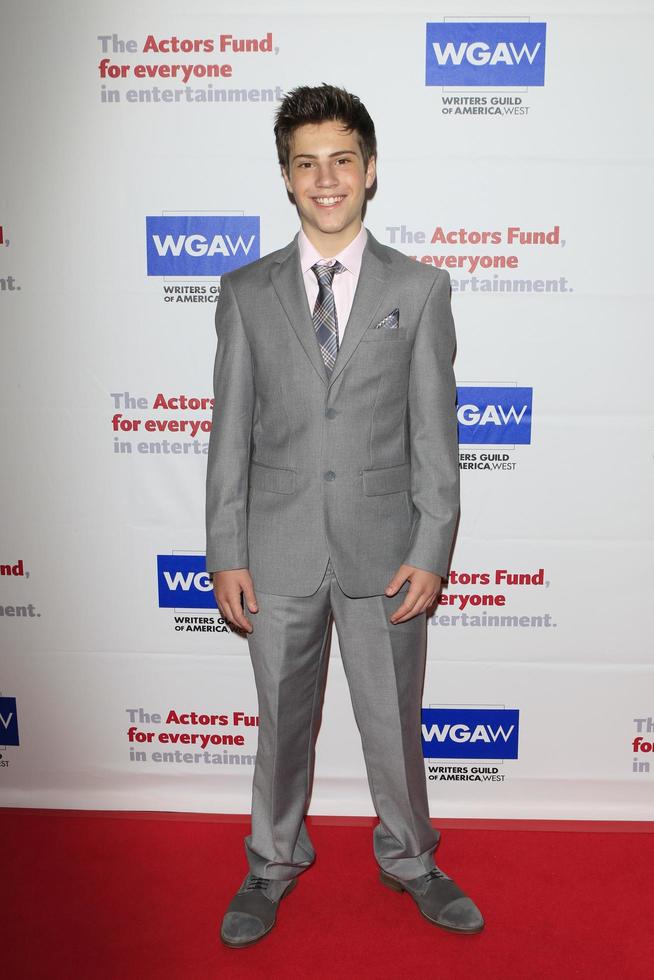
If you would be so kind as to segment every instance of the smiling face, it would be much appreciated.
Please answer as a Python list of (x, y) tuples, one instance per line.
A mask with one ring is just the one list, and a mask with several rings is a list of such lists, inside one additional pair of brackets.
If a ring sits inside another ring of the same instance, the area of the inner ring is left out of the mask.
[(341, 122), (326, 121), (321, 123), (302, 125), (295, 130), (291, 142), (288, 170), (281, 168), (287, 189), (293, 196), (300, 215), (302, 227), (308, 238), (324, 257), (332, 257), (343, 249), (359, 233), (366, 189), (372, 187), (376, 173), (375, 158), (371, 157), (366, 168), (356, 132), (344, 130)]

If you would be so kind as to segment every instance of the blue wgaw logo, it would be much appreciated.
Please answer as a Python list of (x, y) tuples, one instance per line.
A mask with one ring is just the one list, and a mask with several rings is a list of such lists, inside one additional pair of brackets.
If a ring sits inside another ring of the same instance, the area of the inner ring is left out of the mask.
[(519, 709), (473, 708), (422, 708), (422, 748), (424, 758), (467, 759), (518, 759), (519, 722)]
[(258, 216), (222, 216), (194, 215), (186, 216), (146, 216), (147, 262), (147, 276), (167, 276), (216, 277), (260, 258), (260, 220)]
[(199, 609), (206, 608), (217, 609), (212, 586), (206, 570), (206, 558), (201, 555), (164, 555), (157, 555), (158, 590), (159, 608), (180, 608)]
[(446, 22), (442, 23), (426, 23), (426, 86), (544, 86), (546, 26), (544, 22)]
[(462, 386), (457, 388), (457, 413), (459, 445), (481, 444), (486, 445), (502, 444), (519, 445), (531, 444), (532, 397), (534, 390), (530, 387), (484, 387)]
[(16, 697), (0, 697), (0, 745), (5, 746), (19, 746), (19, 737), (17, 717), (16, 701)]

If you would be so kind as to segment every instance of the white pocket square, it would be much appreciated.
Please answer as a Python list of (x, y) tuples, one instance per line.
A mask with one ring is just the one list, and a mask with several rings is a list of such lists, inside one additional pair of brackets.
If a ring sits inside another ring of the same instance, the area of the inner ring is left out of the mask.
[(395, 308), (394, 310), (375, 325), (374, 329), (384, 328), (385, 329), (395, 329), (399, 327), (399, 308)]

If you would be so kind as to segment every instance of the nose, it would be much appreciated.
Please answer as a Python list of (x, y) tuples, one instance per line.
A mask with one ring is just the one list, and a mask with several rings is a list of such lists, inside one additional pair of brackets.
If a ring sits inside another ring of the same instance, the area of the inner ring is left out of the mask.
[(331, 168), (331, 162), (324, 162), (318, 164), (318, 170), (316, 178), (316, 185), (323, 187), (332, 187), (339, 183)]

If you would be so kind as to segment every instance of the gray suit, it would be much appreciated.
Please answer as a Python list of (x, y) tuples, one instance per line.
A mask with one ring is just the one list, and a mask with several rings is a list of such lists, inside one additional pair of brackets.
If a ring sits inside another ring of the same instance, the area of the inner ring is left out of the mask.
[[(420, 703), (426, 644), (426, 614), (393, 626), (387, 619), (404, 597), (408, 584), (392, 599), (384, 595), (386, 585), (402, 563), (446, 575), (458, 510), (459, 477), (453, 360), (455, 344), (448, 273), (416, 263), (368, 235), (354, 301), (331, 377), (323, 362), (302, 279), (297, 242), (224, 276), (216, 310), (217, 346), (214, 376), (215, 401), (207, 471), (207, 571), (249, 567), (260, 607), (248, 637), (259, 697), (260, 727), (253, 800), (253, 831), (246, 845), (252, 871), (271, 878), (287, 878), (299, 873), (314, 857), (302, 818), (308, 800), (333, 616), (363, 744), (371, 790), (381, 823), (375, 832), (375, 853), (382, 868), (408, 879), (434, 866), (430, 854), (439, 836), (429, 824), (423, 762), (420, 751)], [(400, 326), (392, 330), (376, 325), (397, 307)]]
[[(300, 269), (297, 242), (223, 277), (216, 313), (218, 340), (214, 380), (216, 402), (209, 449), (207, 484), (207, 570), (249, 567), (256, 588), (279, 595), (308, 596), (319, 587), (329, 554), (341, 588), (351, 597), (380, 595), (402, 562), (445, 575), (458, 511), (459, 473), (452, 360), (455, 343), (447, 273), (423, 266), (375, 240), (368, 232), (358, 285), (331, 379), (327, 376), (310, 313)], [(399, 329), (374, 328), (394, 307), (400, 310)]]

